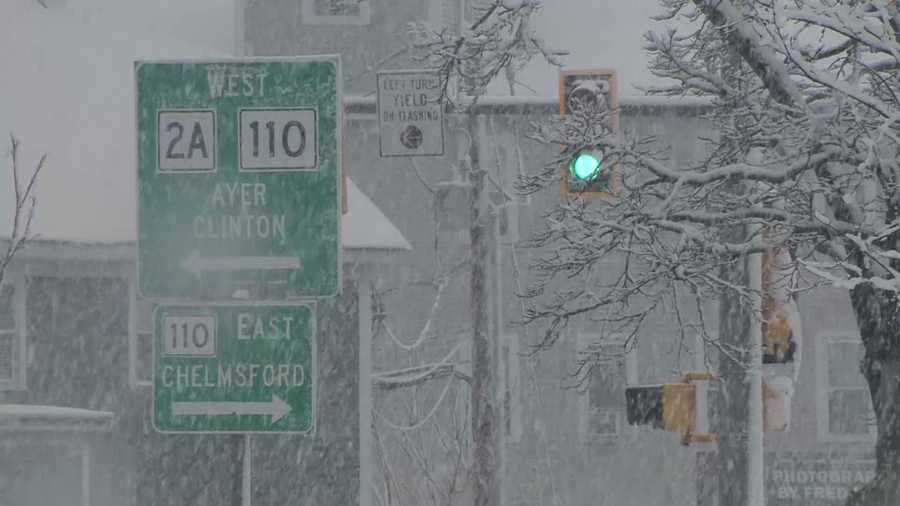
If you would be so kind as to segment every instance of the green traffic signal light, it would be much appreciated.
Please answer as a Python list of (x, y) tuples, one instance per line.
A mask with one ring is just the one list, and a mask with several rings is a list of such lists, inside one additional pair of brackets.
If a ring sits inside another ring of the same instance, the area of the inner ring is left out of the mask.
[(597, 154), (590, 152), (580, 152), (572, 159), (569, 165), (569, 170), (572, 177), (580, 181), (591, 181), (597, 178), (600, 173), (602, 158)]

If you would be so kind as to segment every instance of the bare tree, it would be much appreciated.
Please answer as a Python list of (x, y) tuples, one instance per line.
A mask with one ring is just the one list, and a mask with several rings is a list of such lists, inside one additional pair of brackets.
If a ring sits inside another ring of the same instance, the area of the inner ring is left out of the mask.
[(44, 166), (46, 159), (46, 153), (42, 156), (30, 174), (23, 174), (19, 158), (19, 152), (20, 142), (11, 132), (10, 137), (10, 168), (14, 201), (10, 236), (6, 240), (6, 247), (0, 258), (0, 284), (2, 284), (6, 270), (12, 262), (16, 254), (25, 247), (28, 242), (35, 237), (30, 232), (37, 201), (35, 194), (35, 186), (39, 175)]
[[(692, 305), (691, 313), (675, 312), (682, 331), (698, 329), (726, 357), (745, 364), (748, 343), (726, 343), (707, 333), (710, 315), (705, 314), (703, 301), (727, 296), (749, 301), (759, 297), (741, 278), (727, 277), (749, 256), (777, 246), (789, 249), (794, 259), (786, 274), (808, 280), (801, 289), (825, 282), (848, 289), (865, 350), (861, 370), (867, 380), (877, 421), (876, 479), (850, 497), (850, 505), (900, 505), (900, 220), (900, 166), (896, 160), (900, 146), (900, 81), (896, 78), (900, 62), (900, 17), (893, 1), (780, 0), (660, 0), (666, 11), (660, 19), (681, 21), (686, 29), (646, 35), (653, 73), (674, 83), (649, 89), (649, 93), (709, 97), (715, 106), (709, 118), (719, 135), (709, 141), (709, 156), (691, 166), (674, 166), (639, 139), (620, 141), (610, 134), (582, 140), (577, 133), (585, 130), (575, 117), (540, 126), (534, 136), (546, 142), (577, 149), (582, 144), (601, 144), (625, 169), (621, 194), (601, 202), (565, 202), (548, 219), (548, 225), (534, 240), (535, 247), (556, 246), (533, 266), (538, 280), (527, 294), (531, 303), (525, 318), (547, 325), (543, 346), (553, 345), (569, 320), (583, 314), (595, 314), (611, 328), (636, 338), (650, 314)], [(533, 191), (557, 183), (559, 166), (553, 165), (522, 181), (522, 191)], [(599, 261), (613, 257), (622, 260), (614, 275), (600, 276)]]

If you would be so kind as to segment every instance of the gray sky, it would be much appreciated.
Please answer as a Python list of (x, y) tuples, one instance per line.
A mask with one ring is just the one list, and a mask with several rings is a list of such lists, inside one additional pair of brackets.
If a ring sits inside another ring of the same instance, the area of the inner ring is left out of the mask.
[[(35, 163), (41, 153), (50, 153), (49, 163), (40, 183), (40, 196), (44, 202), (67, 202), (65, 206), (41, 206), (35, 223), (45, 238), (112, 240), (135, 238), (135, 206), (132, 63), (135, 59), (219, 57), (229, 56), (234, 46), (234, 0), (61, 0), (67, 7), (45, 10), (34, 0), (0, 0), (0, 67), (9, 70), (0, 81), (0, 140), (6, 152), (6, 133), (13, 130), (23, 141), (22, 159), (25, 166)], [(534, 23), (550, 46), (571, 51), (565, 62), (571, 68), (609, 67), (618, 70), (622, 97), (637, 94), (632, 85), (650, 80), (644, 61), (642, 34), (655, 25), (648, 18), (659, 11), (658, 0), (546, 0)], [(541, 95), (555, 95), (558, 69), (542, 62), (534, 62), (519, 77)], [(0, 183), (0, 235), (8, 228), (11, 191), (4, 178)], [(497, 92), (505, 93), (505, 86), (496, 87)]]
[[(567, 66), (583, 68), (600, 67), (617, 69), (619, 76), (621, 94), (626, 96), (639, 94), (631, 84), (646, 83), (653, 77), (646, 69), (645, 54), (642, 50), (644, 33), (651, 29), (655, 31), (662, 30), (663, 24), (649, 19), (662, 11), (657, 0), (544, 0), (544, 6), (539, 13), (535, 27), (553, 47), (569, 50), (571, 54), (565, 60)], [(551, 66), (535, 63), (528, 68), (522, 78), (542, 95), (555, 94), (557, 70)]]

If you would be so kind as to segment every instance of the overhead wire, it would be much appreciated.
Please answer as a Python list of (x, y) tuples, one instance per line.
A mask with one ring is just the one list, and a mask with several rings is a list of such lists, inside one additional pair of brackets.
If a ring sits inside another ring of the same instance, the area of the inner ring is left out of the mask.
[(388, 418), (379, 410), (373, 406), (372, 411), (390, 428), (404, 432), (413, 431), (425, 425), (434, 415), (445, 399), (455, 378), (451, 375), (448, 379), (439, 397), (430, 410), (423, 418), (410, 425), (401, 425), (392, 421)]

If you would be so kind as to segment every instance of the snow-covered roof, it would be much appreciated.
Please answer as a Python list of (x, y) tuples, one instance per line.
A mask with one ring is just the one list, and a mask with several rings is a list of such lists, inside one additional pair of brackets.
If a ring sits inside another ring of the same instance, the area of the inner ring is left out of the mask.
[[(4, 70), (0, 85), (0, 152), (8, 151), (7, 132), (14, 132), (21, 142), (21, 171), (28, 171), (45, 152), (49, 158), (39, 180), (37, 209), (33, 229), (44, 240), (54, 243), (48, 254), (60, 254), (59, 244), (132, 243), (136, 238), (136, 208), (133, 62), (140, 59), (222, 58), (230, 56), (234, 43), (234, 0), (54, 0), (65, 5), (44, 10), (35, 0), (1, 0), (0, 5), (0, 64)], [(351, 184), (349, 196), (350, 213), (344, 216), (342, 239), (346, 248), (400, 250), (411, 249), (408, 242), (367, 197)], [(13, 198), (10, 174), (5, 162), (0, 170), (0, 237), (9, 236)]]
[(67, 432), (106, 431), (110, 429), (114, 420), (114, 413), (105, 411), (99, 411), (67, 407), (23, 404), (0, 404), (0, 431), (48, 431)]
[(347, 214), (343, 215), (341, 232), (342, 246), (346, 249), (412, 250), (411, 245), (402, 234), (371, 200), (348, 178), (347, 182), (348, 210)]

